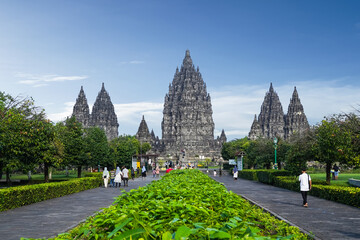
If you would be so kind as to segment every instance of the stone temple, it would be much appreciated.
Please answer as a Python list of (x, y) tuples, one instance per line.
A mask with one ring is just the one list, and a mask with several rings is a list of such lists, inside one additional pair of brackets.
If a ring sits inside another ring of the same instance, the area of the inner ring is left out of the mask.
[(284, 139), (290, 138), (292, 134), (296, 132), (301, 134), (308, 130), (309, 126), (308, 121), (304, 112), (304, 109), (300, 101), (296, 87), (294, 89), (293, 94), (288, 107), (288, 111), (286, 115), (284, 115), (281, 103), (277, 94), (274, 90), (271, 82), (269, 91), (266, 94), (263, 102), (261, 107), (261, 111), (257, 119), (256, 114), (254, 120), (252, 124), (251, 129), (249, 133), (249, 139), (254, 140), (258, 138), (265, 138), (270, 139), (276, 137)]
[(210, 95), (207, 92), (206, 85), (199, 70), (199, 67), (195, 68), (192, 61), (189, 50), (187, 50), (180, 71), (177, 67), (172, 83), (169, 86), (169, 91), (166, 95), (164, 100), (163, 119), (161, 124), (162, 132), (162, 139), (157, 138), (153, 131), (150, 133), (144, 117), (141, 122), (136, 136), (139, 141), (144, 142), (149, 142), (152, 146), (152, 152), (162, 157), (173, 157), (178, 158), (182, 155), (186, 155), (188, 159), (200, 156), (216, 159), (220, 158), (222, 145), (227, 139), (223, 129), (221, 135), (214, 140), (214, 122), (212, 116), (212, 108)]
[(82, 85), (79, 94), (73, 109), (72, 116), (75, 116), (77, 120), (82, 124), (84, 128), (92, 127), (96, 126), (104, 130), (108, 140), (111, 140), (118, 137), (118, 128), (119, 126), (116, 114), (115, 115), (114, 107), (112, 103), (109, 95), (107, 91), (105, 90), (104, 83), (102, 83), (102, 87), (99, 93), (93, 106), (91, 114), (90, 115), (89, 108), (85, 94)]

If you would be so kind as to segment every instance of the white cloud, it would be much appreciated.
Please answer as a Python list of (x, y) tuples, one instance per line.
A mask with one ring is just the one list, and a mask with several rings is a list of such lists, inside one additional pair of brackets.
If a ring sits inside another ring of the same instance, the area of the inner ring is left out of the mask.
[(65, 105), (64, 106), (63, 111), (58, 113), (48, 114), (48, 118), (52, 121), (55, 122), (64, 121), (67, 117), (71, 116), (75, 102), (67, 102), (63, 104)]
[(124, 61), (120, 62), (121, 65), (128, 64), (141, 64), (146, 63), (144, 61), (136, 60), (132, 60), (130, 61)]
[(15, 74), (15, 78), (16, 77), (24, 80), (19, 80), (18, 83), (27, 85), (31, 85), (34, 87), (40, 87), (50, 85), (47, 83), (54, 82), (75, 81), (87, 79), (89, 77), (84, 75), (80, 76), (70, 76), (50, 75), (42, 75), (30, 74), (23, 73), (19, 73)]

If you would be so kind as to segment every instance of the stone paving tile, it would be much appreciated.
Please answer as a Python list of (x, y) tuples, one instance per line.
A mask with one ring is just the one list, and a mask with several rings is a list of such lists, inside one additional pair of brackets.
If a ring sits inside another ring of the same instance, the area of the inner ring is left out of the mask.
[(346, 205), (326, 200), (311, 196), (308, 196), (308, 201), (309, 207), (305, 209), (302, 205), (302, 198), (300, 193), (295, 192), (249, 180), (239, 179), (235, 182), (231, 176), (215, 177), (208, 175), (219, 182), (224, 183), (227, 189), (232, 191), (255, 203), (266, 210), (298, 227), (306, 232), (311, 232), (315, 235), (316, 239), (332, 240), (333, 239), (360, 239), (360, 208), (353, 207)]
[(18, 240), (22, 237), (33, 238), (46, 238), (53, 237), (74, 227), (84, 220), (88, 217), (99, 211), (103, 208), (110, 206), (114, 201), (115, 197), (121, 194), (120, 191), (124, 188), (126, 191), (147, 185), (158, 178), (146, 177), (144, 181), (140, 178), (133, 180), (129, 180), (129, 187), (113, 188), (105, 188), (101, 187), (53, 199), (10, 210), (4, 212), (0, 212), (0, 240)]

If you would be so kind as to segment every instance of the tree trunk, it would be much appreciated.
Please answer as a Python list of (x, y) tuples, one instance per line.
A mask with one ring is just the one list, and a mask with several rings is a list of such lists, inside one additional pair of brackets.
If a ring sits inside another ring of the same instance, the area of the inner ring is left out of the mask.
[(2, 179), (3, 171), (3, 164), (4, 163), (0, 162), (0, 181)]
[(44, 167), (44, 179), (45, 183), (48, 183), (49, 181), (49, 168), (47, 164), (45, 162)]
[(6, 172), (6, 181), (8, 185), (11, 185), (10, 172), (11, 171), (7, 169)]
[(81, 173), (82, 167), (80, 166), (79, 165), (77, 171), (78, 169), (78, 178), (81, 178)]
[(281, 170), (281, 162), (278, 162), (278, 170)]
[(326, 163), (326, 180), (327, 184), (331, 185), (330, 184), (331, 178), (331, 163)]

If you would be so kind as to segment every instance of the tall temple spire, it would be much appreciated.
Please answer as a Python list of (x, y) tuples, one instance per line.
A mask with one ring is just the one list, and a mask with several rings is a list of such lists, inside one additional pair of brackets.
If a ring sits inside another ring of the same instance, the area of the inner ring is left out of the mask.
[(185, 59), (184, 57), (183, 63), (183, 67), (186, 68), (193, 68), (193, 63), (190, 55), (190, 51), (188, 50), (186, 50)]
[(296, 132), (300, 134), (301, 134), (309, 129), (309, 126), (307, 118), (304, 112), (303, 106), (301, 103), (296, 87), (294, 87), (294, 89), (290, 103), (288, 107), (288, 111), (286, 116), (285, 117), (285, 137), (288, 138), (294, 133)]
[(88, 127), (90, 118), (89, 107), (88, 105), (86, 96), (83, 89), (83, 86), (81, 86), (81, 88), (75, 104), (73, 108), (73, 112), (72, 115), (76, 118), (78, 122), (82, 123), (83, 127)]
[(139, 126), (138, 130), (136, 134), (136, 138), (142, 143), (146, 142), (150, 142), (152, 139), (151, 135), (148, 128), (147, 124), (145, 120), (144, 116), (143, 114), (141, 122)]
[(112, 103), (109, 95), (107, 91), (105, 90), (104, 83), (102, 83), (102, 87), (97, 97), (93, 107), (92, 109), (91, 120), (91, 125), (93, 126), (97, 126), (103, 129), (105, 132), (108, 139), (109, 140), (113, 139), (118, 137), (118, 126), (119, 126), (115, 112), (114, 107)]

